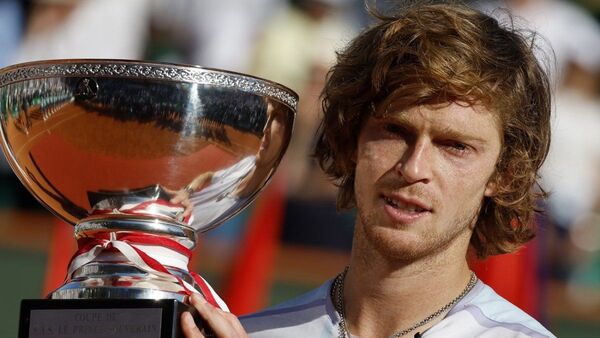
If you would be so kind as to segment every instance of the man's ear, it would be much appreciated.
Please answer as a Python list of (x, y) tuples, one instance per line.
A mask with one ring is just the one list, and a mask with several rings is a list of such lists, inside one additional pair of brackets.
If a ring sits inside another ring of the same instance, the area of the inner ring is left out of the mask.
[(484, 192), (484, 196), (487, 197), (492, 197), (496, 195), (497, 191), (497, 174), (494, 174), (491, 179), (490, 179), (486, 185)]

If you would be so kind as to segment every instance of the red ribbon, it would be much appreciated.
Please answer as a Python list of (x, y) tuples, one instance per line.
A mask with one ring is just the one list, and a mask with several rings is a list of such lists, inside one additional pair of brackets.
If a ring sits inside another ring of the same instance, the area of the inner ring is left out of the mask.
[[(80, 255), (84, 254), (97, 246), (102, 246), (103, 250), (114, 251), (119, 251), (111, 244), (111, 234), (114, 236), (112, 240), (116, 240), (127, 243), (131, 246), (147, 265), (156, 270), (173, 276), (184, 289), (183, 293), (189, 296), (194, 292), (188, 289), (181, 278), (171, 272), (161, 263), (147, 254), (142, 250), (134, 245), (151, 245), (164, 247), (186, 256), (189, 260), (192, 254), (191, 250), (175, 241), (161, 236), (147, 234), (131, 233), (115, 233), (103, 232), (94, 235), (94, 237), (85, 237), (78, 239), (78, 249), (71, 259), (69, 265), (71, 265), (74, 259)], [(220, 309), (220, 307), (214, 297), (208, 284), (196, 273), (189, 271), (189, 272), (199, 287), (202, 294), (207, 302)]]

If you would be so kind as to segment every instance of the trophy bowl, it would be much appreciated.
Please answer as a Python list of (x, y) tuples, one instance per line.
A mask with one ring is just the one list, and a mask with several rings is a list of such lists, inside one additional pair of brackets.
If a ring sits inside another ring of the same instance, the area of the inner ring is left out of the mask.
[[(292, 90), (273, 82), (241, 74), (192, 66), (137, 61), (80, 59), (43, 61), (14, 65), (0, 70), (0, 127), (2, 148), (14, 172), (31, 193), (54, 214), (73, 225), (79, 249), (71, 261), (65, 283), (47, 297), (54, 300), (87, 300), (85, 307), (93, 307), (112, 299), (147, 300), (173, 300), (184, 302), (189, 294), (197, 292), (223, 307), (219, 300), (211, 299), (211, 290), (199, 276), (188, 270), (188, 261), (198, 233), (212, 229), (239, 212), (254, 199), (273, 174), (290, 140), (298, 98)], [(40, 317), (41, 323), (61, 311), (53, 310)]]

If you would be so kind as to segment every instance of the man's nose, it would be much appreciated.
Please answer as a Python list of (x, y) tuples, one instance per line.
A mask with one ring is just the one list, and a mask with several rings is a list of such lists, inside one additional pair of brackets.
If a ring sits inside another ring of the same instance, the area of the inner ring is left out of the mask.
[(429, 182), (432, 177), (433, 153), (433, 147), (431, 143), (425, 140), (419, 140), (407, 148), (401, 159), (398, 163), (396, 168), (400, 175), (409, 183), (415, 183), (421, 181), (425, 183)]

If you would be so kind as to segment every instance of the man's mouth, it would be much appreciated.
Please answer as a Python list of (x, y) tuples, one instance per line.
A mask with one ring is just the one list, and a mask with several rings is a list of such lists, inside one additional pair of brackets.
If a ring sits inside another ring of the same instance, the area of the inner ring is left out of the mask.
[(404, 211), (413, 213), (418, 212), (422, 212), (426, 210), (414, 205), (406, 204), (399, 201), (396, 201), (386, 197), (384, 197), (384, 201), (389, 205), (397, 209), (403, 210)]
[(412, 213), (416, 213), (429, 212), (432, 210), (426, 206), (422, 202), (416, 201), (400, 198), (393, 198), (389, 196), (383, 195), (382, 197), (385, 203), (395, 209), (405, 212)]

